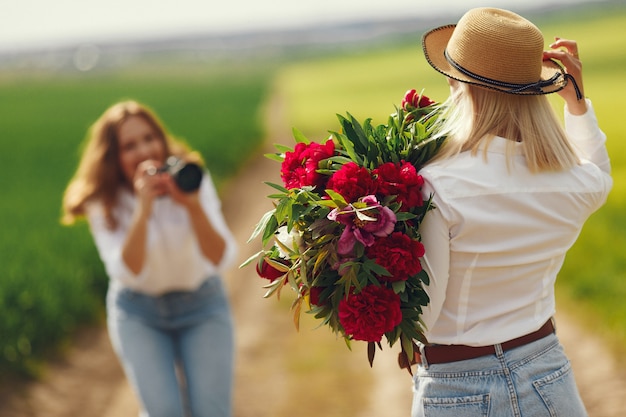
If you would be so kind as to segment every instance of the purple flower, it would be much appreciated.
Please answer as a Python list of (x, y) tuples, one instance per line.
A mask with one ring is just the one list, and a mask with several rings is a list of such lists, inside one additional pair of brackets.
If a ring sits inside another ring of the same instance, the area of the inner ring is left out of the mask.
[(333, 209), (327, 216), (329, 220), (340, 222), (345, 225), (345, 227), (338, 241), (337, 252), (341, 255), (346, 255), (351, 253), (357, 240), (367, 247), (374, 244), (376, 237), (384, 237), (393, 232), (395, 225), (397, 219), (395, 213), (390, 209), (381, 205), (374, 195), (369, 195), (356, 202), (348, 205), (341, 209), (337, 208)]

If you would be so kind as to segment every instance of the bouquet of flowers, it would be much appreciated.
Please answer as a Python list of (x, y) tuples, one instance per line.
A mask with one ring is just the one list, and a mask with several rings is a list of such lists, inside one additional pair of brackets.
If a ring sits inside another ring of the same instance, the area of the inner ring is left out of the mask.
[(265, 155), (281, 163), (282, 185), (266, 183), (278, 192), (268, 196), (274, 200), (274, 209), (265, 214), (256, 227), (249, 241), (261, 236), (263, 249), (246, 261), (242, 266), (256, 260), (256, 270), (260, 276), (269, 280), (265, 297), (280, 296), (283, 287), (290, 288), (295, 296), (292, 306), (296, 328), (303, 308), (343, 337), (349, 347), (353, 339), (368, 342), (368, 360), (372, 365), (377, 345), (381, 349), (383, 335), (391, 348), (399, 339), (401, 343), (400, 367), (413, 357), (416, 341), (423, 340), (422, 307), (429, 303), (424, 287), (430, 281), (420, 262), (425, 252), (417, 229), (426, 213), (433, 208), (430, 198), (424, 200), (421, 190), (424, 181), (417, 171), (434, 156), (445, 139), (433, 137), (433, 127), (440, 113), (439, 107), (427, 97), (410, 89), (395, 112), (389, 116), (388, 123), (374, 126), (369, 119), (361, 123), (348, 113), (346, 118), (338, 114), (342, 132), (331, 132), (330, 138), (323, 143), (312, 142), (294, 128), (295, 149), (276, 144), (278, 153)]

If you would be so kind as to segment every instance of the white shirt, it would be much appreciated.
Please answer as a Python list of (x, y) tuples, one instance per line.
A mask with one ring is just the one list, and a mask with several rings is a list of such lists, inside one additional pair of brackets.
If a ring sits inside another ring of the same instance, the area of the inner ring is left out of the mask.
[(171, 291), (190, 291), (196, 289), (208, 278), (218, 274), (234, 261), (237, 249), (235, 241), (222, 215), (220, 202), (209, 173), (206, 171), (199, 190), (201, 203), (213, 228), (225, 239), (226, 247), (220, 263), (216, 265), (203, 256), (193, 231), (186, 209), (166, 196), (154, 200), (151, 216), (148, 221), (146, 261), (140, 273), (135, 275), (127, 266), (122, 258), (122, 249), (137, 201), (136, 197), (128, 191), (123, 191), (114, 212), (119, 224), (116, 229), (110, 230), (106, 226), (102, 204), (92, 203), (87, 206), (87, 215), (94, 240), (104, 265), (113, 285), (121, 285), (149, 295), (158, 295)]
[[(430, 284), (426, 289), (430, 297), (430, 305), (424, 310), (423, 319), (427, 327), (426, 337), (429, 343), (480, 346), (500, 343), (535, 331), (555, 313), (554, 284), (568, 249), (574, 244), (587, 218), (604, 203), (612, 186), (609, 158), (605, 146), (606, 137), (599, 128), (590, 102), (586, 115), (575, 116), (565, 112), (565, 125), (568, 136), (579, 152), (582, 164), (563, 172), (531, 173), (527, 168), (520, 144), (496, 136), (489, 146), (486, 163), (481, 149), (474, 157), (468, 151), (448, 160), (431, 164), (420, 171), (425, 180), (424, 196), (434, 195), (433, 200), (436, 209), (427, 213), (420, 229), (425, 249), (424, 267), (430, 277)], [(515, 146), (513, 161), (507, 171), (506, 156), (507, 143)]]

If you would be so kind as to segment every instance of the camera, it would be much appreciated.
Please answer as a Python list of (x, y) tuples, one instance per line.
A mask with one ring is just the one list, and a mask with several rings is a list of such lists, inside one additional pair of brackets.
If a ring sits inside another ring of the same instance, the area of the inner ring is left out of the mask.
[(184, 192), (195, 192), (200, 186), (203, 175), (203, 170), (198, 164), (187, 162), (175, 156), (169, 156), (163, 166), (148, 173), (153, 175), (159, 172), (166, 172), (170, 174), (179, 189)]

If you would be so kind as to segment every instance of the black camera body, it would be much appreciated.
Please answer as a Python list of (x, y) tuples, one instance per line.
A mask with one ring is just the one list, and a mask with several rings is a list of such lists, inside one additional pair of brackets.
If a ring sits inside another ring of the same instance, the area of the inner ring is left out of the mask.
[(203, 175), (203, 170), (198, 164), (187, 162), (175, 156), (171, 156), (167, 158), (165, 165), (158, 169), (158, 172), (165, 172), (169, 173), (180, 190), (184, 192), (195, 192), (200, 186)]

